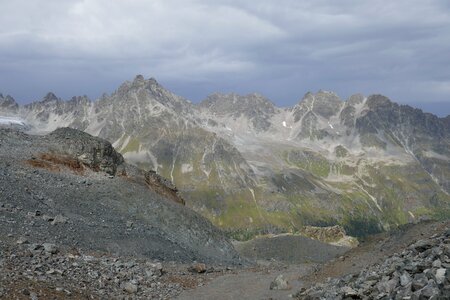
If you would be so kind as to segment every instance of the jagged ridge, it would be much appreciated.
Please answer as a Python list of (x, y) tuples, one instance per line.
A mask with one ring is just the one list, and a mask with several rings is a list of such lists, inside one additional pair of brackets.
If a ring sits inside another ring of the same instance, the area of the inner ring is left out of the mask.
[(49, 131), (61, 126), (69, 126), (108, 139), (128, 161), (159, 174), (175, 182), (187, 204), (211, 219), (216, 224), (233, 231), (241, 238), (262, 230), (277, 231), (296, 230), (305, 225), (343, 225), (350, 234), (366, 234), (418, 219), (422, 216), (441, 217), (449, 213), (450, 146), (448, 118), (439, 118), (408, 106), (399, 105), (380, 95), (365, 97), (357, 93), (344, 102), (332, 92), (307, 93), (293, 108), (279, 108), (260, 95), (213, 94), (200, 104), (194, 104), (166, 90), (154, 80), (137, 76), (133, 81), (122, 84), (116, 92), (93, 102), (85, 97), (74, 97), (67, 103), (50, 94), (42, 101), (20, 107), (0, 104), (2, 114), (21, 116), (37, 131)]

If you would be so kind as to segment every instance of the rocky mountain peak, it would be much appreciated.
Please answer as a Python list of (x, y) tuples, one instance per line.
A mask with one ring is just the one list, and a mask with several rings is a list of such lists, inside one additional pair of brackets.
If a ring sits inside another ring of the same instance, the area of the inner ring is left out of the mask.
[[(310, 111), (323, 117), (328, 118), (338, 113), (343, 104), (343, 102), (335, 93), (323, 90), (319, 90), (316, 94), (310, 92), (306, 93), (300, 102), (293, 108), (294, 112), (294, 115), (303, 114)], [(295, 119), (299, 119), (298, 115)]]
[(139, 74), (135, 76), (134, 82), (144, 82), (145, 80), (144, 76), (140, 74)]
[(0, 103), (15, 104), (17, 104), (14, 98), (9, 95), (3, 96), (1, 93), (0, 95)]
[(350, 105), (354, 106), (360, 104), (364, 102), (364, 95), (358, 93), (358, 94), (351, 95), (346, 102), (347, 102), (348, 105)]
[(52, 92), (48, 92), (45, 97), (41, 100), (41, 102), (45, 103), (52, 102), (56, 102), (61, 100)]
[(374, 109), (380, 107), (387, 107), (392, 105), (394, 103), (387, 97), (382, 95), (376, 94), (377, 95), (372, 95), (368, 97), (367, 101), (367, 105), (370, 109)]
[(270, 122), (268, 121), (276, 111), (275, 105), (269, 100), (261, 95), (255, 93), (246, 95), (244, 96), (233, 93), (225, 94), (216, 93), (209, 96), (198, 105), (201, 109), (204, 109), (216, 115), (226, 117), (232, 117), (234, 120), (243, 116), (248, 119), (252, 124), (254, 129), (258, 131), (267, 130), (270, 126)]
[(86, 104), (91, 102), (91, 100), (85, 95), (81, 96), (73, 96), (68, 102), (68, 103), (77, 104)]
[(14, 98), (8, 95), (4, 96), (1, 93), (0, 95), (0, 109), (3, 110), (11, 112), (15, 112), (17, 111), (19, 107), (17, 103)]
[(142, 75), (137, 75), (134, 79), (131, 84), (131, 88), (144, 88), (150, 90), (155, 90), (159, 88), (162, 89), (164, 89), (157, 81), (156, 79), (152, 77), (148, 79), (144, 79), (146, 78)]

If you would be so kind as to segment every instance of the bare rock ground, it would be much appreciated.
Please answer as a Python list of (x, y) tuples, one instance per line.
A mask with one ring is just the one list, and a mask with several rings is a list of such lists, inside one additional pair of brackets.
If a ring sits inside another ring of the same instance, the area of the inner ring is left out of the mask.
[(19, 236), (28, 236), (31, 243), (45, 241), (70, 247), (109, 252), (115, 254), (150, 258), (168, 261), (191, 262), (196, 260), (208, 263), (212, 262), (235, 265), (241, 263), (238, 254), (224, 234), (203, 217), (183, 205), (183, 201), (174, 201), (177, 197), (174, 190), (160, 182), (158, 188), (146, 181), (144, 172), (123, 162), (122, 156), (114, 150), (108, 142), (77, 130), (66, 128), (62, 128), (45, 136), (32, 136), (14, 130), (0, 129), (0, 234), (4, 236), (11, 234)]
[[(347, 251), (342, 255), (327, 262), (312, 264), (294, 264), (286, 265), (272, 261), (271, 265), (265, 269), (244, 270), (236, 273), (216, 278), (206, 285), (192, 290), (183, 291), (177, 299), (291, 299), (296, 296), (300, 299), (319, 299), (314, 297), (308, 298), (297, 293), (301, 288), (305, 289), (313, 285), (350, 274), (357, 274), (370, 266), (383, 263), (387, 257), (403, 251), (410, 245), (420, 240), (437, 234), (441, 234), (450, 228), (450, 221), (445, 222), (429, 222), (406, 225), (394, 231), (383, 233), (367, 238), (357, 247)], [(287, 279), (292, 288), (288, 290), (270, 290), (270, 285), (280, 273)]]

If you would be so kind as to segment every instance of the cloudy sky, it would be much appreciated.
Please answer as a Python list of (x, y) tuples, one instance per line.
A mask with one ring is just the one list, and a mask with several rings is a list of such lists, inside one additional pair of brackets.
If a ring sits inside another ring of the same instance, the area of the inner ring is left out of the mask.
[(85, 94), (95, 99), (105, 92), (112, 93), (124, 80), (131, 80), (137, 74), (155, 78), (168, 89), (195, 102), (214, 92), (262, 93), (280, 106), (292, 106), (307, 92), (321, 89), (334, 91), (343, 98), (357, 92), (366, 94), (381, 93), (400, 103), (406, 103), (443, 115), (450, 114), (450, 2), (446, 0), (379, 0), (375, 1), (323, 0), (262, 0), (256, 1), (214, 0), (0, 0), (0, 93), (10, 94), (22, 103), (42, 98), (47, 91), (52, 91), (62, 98)]

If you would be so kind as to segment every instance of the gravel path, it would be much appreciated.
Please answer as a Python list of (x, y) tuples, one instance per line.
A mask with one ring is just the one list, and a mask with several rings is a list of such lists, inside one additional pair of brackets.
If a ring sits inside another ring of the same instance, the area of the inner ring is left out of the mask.
[[(234, 274), (230, 274), (216, 278), (206, 285), (192, 290), (184, 290), (177, 299), (213, 299), (217, 300), (236, 299), (291, 299), (291, 295), (295, 295), (302, 287), (307, 287), (313, 284), (323, 282), (330, 278), (340, 277), (352, 273), (358, 273), (371, 265), (383, 262), (386, 257), (402, 251), (413, 242), (443, 231), (450, 226), (450, 221), (445, 222), (430, 222), (406, 225), (394, 231), (373, 236), (362, 242), (360, 246), (350, 250), (342, 255), (327, 262), (328, 256), (322, 256), (324, 264), (299, 264), (286, 267), (276, 267), (270, 266), (266, 269), (242, 271)], [(251, 250), (259, 254), (258, 258), (266, 260), (260, 262), (267, 262), (273, 255), (277, 239), (246, 243), (245, 247), (241, 245), (237, 247), (242, 253), (247, 253), (248, 250), (258, 246), (263, 247)], [(289, 251), (289, 244), (285, 238), (280, 246), (278, 256), (282, 257), (283, 252), (287, 251), (288, 256), (283, 259), (287, 261), (293, 257), (290, 253), (298, 251), (304, 255), (296, 255), (297, 260), (313, 255), (314, 247), (303, 247), (295, 244), (301, 239), (293, 239), (292, 247)], [(288, 290), (269, 290), (270, 284), (280, 273), (287, 280), (292, 288)], [(327, 247), (316, 249), (318, 253), (327, 253)], [(263, 254), (269, 254), (269, 257), (263, 257)], [(322, 257), (320, 255), (316, 255), (317, 260)]]
[[(213, 299), (217, 300), (252, 299), (291, 299), (290, 295), (297, 291), (302, 287), (302, 283), (299, 279), (300, 277), (310, 273), (314, 269), (315, 265), (311, 264), (304, 264), (272, 270), (269, 269), (263, 270), (244, 271), (237, 274), (230, 274), (216, 278), (206, 285), (192, 290), (186, 290), (176, 299), (183, 300), (193, 299), (202, 300), (200, 299), (208, 300)], [(281, 273), (289, 283), (292, 289), (284, 290), (270, 290), (269, 288), (272, 281)]]

